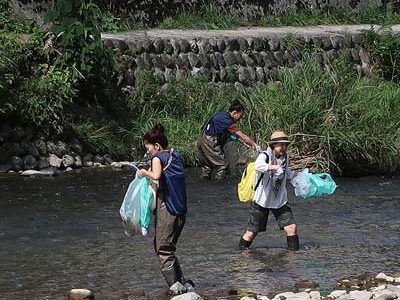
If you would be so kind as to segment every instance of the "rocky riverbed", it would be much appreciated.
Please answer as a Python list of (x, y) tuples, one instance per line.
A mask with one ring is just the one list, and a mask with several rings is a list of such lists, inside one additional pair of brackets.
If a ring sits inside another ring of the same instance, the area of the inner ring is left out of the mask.
[[(293, 291), (280, 293), (270, 298), (265, 295), (250, 294), (246, 296), (239, 295), (238, 291), (234, 289), (221, 290), (219, 293), (202, 295), (192, 292), (178, 296), (172, 297), (161, 295), (156, 298), (160, 299), (183, 300), (221, 299), (242, 300), (372, 300), (394, 300), (400, 298), (400, 277), (389, 276), (383, 273), (380, 273), (374, 277), (369, 276), (346, 279), (342, 279), (337, 282), (337, 289), (331, 292), (327, 295), (323, 295), (315, 288), (317, 284), (307, 281), (301, 282), (295, 286), (296, 292)], [(111, 293), (102, 293), (95, 295), (92, 291), (85, 289), (72, 289), (68, 295), (68, 300), (97, 299), (103, 300), (108, 299), (113, 300), (120, 300), (147, 299), (145, 292), (126, 293), (122, 294), (117, 292)]]

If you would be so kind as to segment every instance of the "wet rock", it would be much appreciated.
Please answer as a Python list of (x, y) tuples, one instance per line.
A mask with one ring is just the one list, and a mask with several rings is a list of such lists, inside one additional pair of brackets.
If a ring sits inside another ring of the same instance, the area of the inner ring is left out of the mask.
[(343, 295), (347, 293), (345, 290), (336, 290), (332, 292), (327, 296), (330, 298), (338, 298)]
[(350, 294), (350, 296), (352, 296), (354, 300), (368, 300), (372, 298), (373, 296), (373, 294), (371, 292), (367, 291), (351, 291)]
[(27, 153), (31, 155), (37, 159), (41, 156), (40, 155), (39, 151), (36, 146), (32, 143), (28, 143), (26, 146)]
[(28, 154), (30, 155), (26, 155), (23, 160), (24, 161), (23, 166), (24, 169), (27, 170), (33, 169), (37, 168), (38, 164), (36, 158), (32, 155)]
[(351, 295), (346, 293), (347, 294), (344, 294), (338, 297), (337, 299), (340, 300), (354, 300), (352, 296)]
[(68, 294), (68, 300), (82, 300), (91, 299), (95, 299), (94, 295), (90, 290), (84, 289), (72, 289)]
[(65, 171), (68, 172), (73, 171), (73, 168), (69, 167), (67, 167)]
[(103, 164), (104, 161), (104, 157), (100, 155), (96, 155), (93, 157), (93, 161), (94, 163), (98, 163)]
[(110, 165), (113, 161), (112, 157), (108, 154), (107, 154), (103, 156), (103, 163), (108, 164), (106, 165)]
[(62, 163), (62, 159), (58, 157), (58, 156), (54, 154), (50, 154), (48, 158), (49, 162), (49, 163), (51, 167), (60, 168)]
[(11, 159), (12, 169), (18, 171), (23, 169), (24, 162), (23, 159), (18, 156), (15, 156), (11, 157)]
[(253, 297), (249, 297), (248, 296), (240, 298), (240, 300), (257, 300), (257, 299)]
[(83, 165), (82, 160), (80, 156), (75, 156), (74, 158), (75, 162), (74, 163), (76, 168), (81, 168)]
[(50, 166), (49, 159), (50, 158), (44, 157), (40, 157), (38, 163), (38, 169), (41, 170), (49, 167)]
[(35, 175), (44, 176), (54, 176), (58, 174), (59, 172), (57, 169), (50, 167), (42, 170), (27, 170), (20, 173), (19, 175), (24, 176), (37, 176)]
[(171, 298), (171, 300), (203, 300), (203, 298), (199, 295), (198, 294), (193, 292), (188, 292), (190, 293), (187, 293)]
[(58, 155), (56, 156), (62, 157), (66, 152), (67, 148), (65, 143), (61, 141), (59, 141), (56, 143), (50, 141), (48, 142), (47, 143), (47, 152), (53, 154)]
[(377, 297), (371, 298), (374, 300), (392, 300), (397, 299), (397, 295), (393, 293), (388, 293), (386, 294), (387, 293), (383, 294)]
[(277, 294), (273, 299), (277, 300), (286, 299), (293, 298), (295, 297), (295, 293), (291, 292), (285, 292), (283, 293)]
[(95, 164), (91, 161), (84, 161), (83, 163), (83, 167), (93, 167), (94, 165)]
[(74, 157), (73, 157), (70, 155), (64, 155), (62, 158), (62, 164), (65, 168), (72, 167), (74, 165), (75, 161)]
[(83, 147), (81, 143), (80, 144), (79, 140), (75, 139), (70, 142), (72, 143), (69, 143), (69, 147), (72, 152), (76, 154), (82, 155), (83, 153)]
[(395, 294), (396, 294), (397, 297), (400, 298), (400, 287), (398, 286), (390, 285), (390, 283), (387, 287), (387, 290)]
[(35, 141), (34, 144), (38, 150), (40, 155), (42, 155), (42, 156), (47, 154), (47, 149), (45, 141), (41, 139), (39, 139)]
[(379, 281), (382, 281), (391, 282), (389, 283), (394, 282), (394, 278), (383, 273), (379, 273), (375, 278), (376, 279)]
[(309, 280), (305, 279), (295, 283), (295, 285), (296, 289), (301, 290), (310, 289), (314, 289), (318, 287), (319, 285), (319, 284), (311, 280)]

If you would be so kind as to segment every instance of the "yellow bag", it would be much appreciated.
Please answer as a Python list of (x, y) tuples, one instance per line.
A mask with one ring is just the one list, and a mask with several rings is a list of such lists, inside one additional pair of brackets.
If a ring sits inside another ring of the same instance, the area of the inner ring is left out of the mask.
[(238, 192), (239, 200), (242, 202), (248, 202), (253, 200), (255, 192), (254, 190), (254, 186), (256, 174), (255, 169), (254, 162), (250, 162), (247, 166), (244, 172), (243, 172), (241, 180), (238, 185)]

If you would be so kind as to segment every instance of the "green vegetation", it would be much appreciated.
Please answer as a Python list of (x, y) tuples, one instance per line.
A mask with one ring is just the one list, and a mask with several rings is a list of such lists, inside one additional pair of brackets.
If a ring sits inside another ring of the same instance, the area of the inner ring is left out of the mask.
[(124, 133), (130, 135), (135, 144), (139, 144), (144, 133), (152, 127), (154, 123), (161, 122), (167, 127), (171, 144), (181, 150), (187, 162), (192, 163), (197, 161), (196, 142), (200, 127), (208, 116), (217, 111), (226, 109), (233, 100), (240, 99), (246, 107), (247, 112), (240, 126), (247, 132), (252, 133), (262, 142), (267, 141), (272, 129), (283, 128), (290, 133), (295, 141), (292, 151), (293, 157), (302, 158), (309, 156), (313, 165), (323, 169), (330, 168), (340, 171), (348, 166), (373, 169), (383, 172), (392, 172), (400, 168), (397, 156), (397, 144), (400, 137), (400, 101), (400, 88), (397, 84), (379, 79), (370, 79), (361, 77), (354, 71), (349, 70), (345, 59), (341, 58), (334, 63), (329, 73), (322, 71), (320, 66), (308, 55), (297, 68), (283, 70), (280, 75), (281, 84), (271, 83), (239, 92), (228, 86), (222, 89), (200, 77), (191, 77), (181, 82), (173, 82), (163, 91), (156, 83), (158, 79), (148, 71), (142, 72), (140, 87), (130, 100), (139, 111), (129, 128)]
[(261, 16), (254, 16), (250, 19), (247, 19), (218, 6), (212, 2), (203, 4), (200, 8), (196, 8), (189, 10), (180, 10), (176, 16), (166, 18), (160, 22), (159, 27), (170, 29), (176, 28), (187, 29), (225, 29), (236, 28), (242, 26), (264, 26), (268, 27), (275, 26), (306, 26), (336, 24), (374, 24), (385, 25), (400, 23), (400, 14), (392, 9), (390, 4), (387, 8), (372, 6), (358, 12), (356, 11), (340, 9), (328, 10), (301, 11), (294, 11), (280, 15), (268, 14)]
[[(148, 69), (138, 73), (133, 90), (128, 95), (122, 94), (116, 82), (119, 54), (108, 51), (101, 42), (100, 33), (106, 25), (113, 30), (114, 16), (108, 15), (110, 21), (105, 25), (103, 12), (90, 1), (57, 0), (47, 18), (52, 22), (52, 27), (46, 32), (34, 26), (25, 28), (31, 33), (27, 41), (24, 36), (14, 32), (15, 26), (3, 26), (0, 32), (0, 116), (30, 126), (41, 127), (45, 133), (62, 133), (66, 127), (71, 128), (98, 151), (129, 159), (132, 155), (143, 154), (142, 135), (157, 122), (161, 122), (167, 128), (170, 144), (181, 150), (188, 166), (197, 163), (196, 142), (202, 124), (216, 111), (226, 110), (232, 101), (239, 100), (245, 104), (247, 112), (240, 126), (262, 143), (268, 140), (271, 130), (282, 127), (293, 136), (292, 156), (298, 158), (298, 164), (309, 164), (320, 169), (346, 170), (346, 168), (392, 172), (400, 169), (397, 152), (400, 140), (400, 88), (399, 84), (400, 37), (390, 32), (379, 34), (372, 31), (367, 34), (366, 43), (373, 65), (373, 75), (369, 78), (360, 76), (356, 70), (350, 70), (346, 55), (332, 62), (328, 72), (322, 70), (312, 57), (322, 49), (299, 45), (290, 34), (284, 38), (287, 45), (305, 53), (302, 63), (292, 69), (282, 69), (279, 75), (280, 82), (250, 87), (239, 91), (232, 85), (216, 85), (201, 77), (189, 77), (180, 81), (166, 82)], [(228, 28), (234, 25), (234, 19), (223, 20), (223, 15), (210, 4), (200, 13), (209, 17), (202, 26), (208, 22), (215, 28)], [(13, 17), (8, 11), (0, 15), (9, 19)], [(130, 52), (134, 56), (137, 50), (132, 48)]]

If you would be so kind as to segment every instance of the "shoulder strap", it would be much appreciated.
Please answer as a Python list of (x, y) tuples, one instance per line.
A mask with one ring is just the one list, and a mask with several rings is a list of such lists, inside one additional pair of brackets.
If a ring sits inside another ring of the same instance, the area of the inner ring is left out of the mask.
[[(259, 186), (263, 177), (264, 177), (264, 173), (261, 173), (260, 177), (258, 179), (256, 184), (254, 188), (254, 190), (258, 190), (257, 189)], [(269, 161), (269, 157), (267, 153), (268, 152), (261, 152), (266, 155), (266, 163), (270, 162)]]
[(163, 169), (164, 172), (171, 164), (173, 159), (173, 155), (172, 154), (174, 150), (174, 148), (171, 148), (169, 152), (170, 154), (169, 158), (167, 162), (167, 164)]

